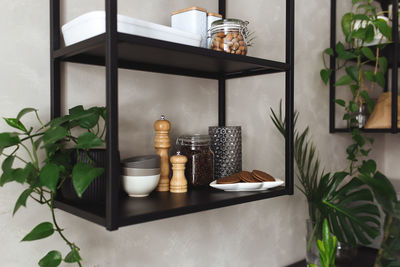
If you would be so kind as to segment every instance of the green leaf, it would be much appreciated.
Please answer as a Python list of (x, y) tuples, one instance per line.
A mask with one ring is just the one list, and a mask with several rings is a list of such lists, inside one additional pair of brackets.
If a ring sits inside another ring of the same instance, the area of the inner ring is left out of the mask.
[(16, 133), (12, 133), (6, 132), (4, 133), (0, 133), (0, 148), (4, 148), (16, 145), (20, 143), (20, 139)]
[(335, 86), (341, 86), (350, 84), (352, 82), (352, 78), (348, 75), (345, 75), (340, 78), (339, 79), (335, 84)]
[(79, 197), (81, 197), (84, 192), (93, 180), (104, 172), (104, 168), (95, 168), (88, 164), (79, 162), (75, 165), (73, 169), (72, 176), (73, 183), (75, 190)]
[(353, 97), (356, 97), (359, 89), (360, 88), (359, 85), (350, 85), (350, 87)]
[(35, 227), (31, 232), (24, 237), (21, 241), (32, 241), (45, 238), (52, 235), (54, 232), (54, 228), (52, 223), (48, 222), (43, 222)]
[(78, 262), (82, 260), (77, 249), (74, 249), (70, 251), (67, 255), (64, 260), (65, 262), (70, 263)]
[(27, 207), (26, 206), (27, 199), (33, 191), (33, 189), (31, 188), (27, 188), (29, 189), (24, 190), (22, 194), (19, 197), (16, 202), (15, 207), (14, 205), (13, 215), (15, 215), (15, 214), (21, 206)]
[(346, 68), (346, 72), (354, 81), (358, 82), (358, 69), (354, 66), (350, 66)]
[(70, 115), (77, 114), (85, 111), (84, 110), (84, 109), (82, 105), (79, 105), (74, 107), (70, 109), (69, 108), (69, 113)]
[(367, 80), (372, 81), (370, 82), (375, 82), (376, 80), (376, 78), (374, 72), (373, 72), (370, 70), (366, 70), (364, 73), (365, 76)]
[(3, 162), (2, 164), (2, 168), (3, 172), (11, 172), (13, 163), (15, 158), (15, 156), (8, 156)]
[(388, 25), (386, 21), (382, 19), (376, 19), (378, 20), (374, 21), (375, 26), (377, 27), (382, 34), (384, 36), (388, 39), (391, 40), (392, 38), (392, 28)]
[(104, 142), (98, 137), (94, 134), (90, 132), (85, 132), (78, 137), (76, 148), (81, 149), (87, 149), (95, 147), (103, 146), (104, 144)]
[(325, 49), (323, 53), (329, 55), (330, 56), (334, 56), (334, 52), (332, 48), (329, 48)]
[(360, 173), (370, 174), (374, 174), (376, 171), (376, 162), (373, 160), (366, 160), (368, 161), (363, 161), (362, 165), (359, 168)]
[(54, 251), (51, 251), (39, 261), (39, 266), (44, 267), (55, 267), (59, 266), (62, 261), (62, 256), (60, 252), (58, 251), (52, 250)]
[(31, 112), (33, 112), (37, 111), (36, 109), (32, 108), (25, 108), (21, 110), (18, 114), (16, 118), (18, 121), (25, 115)]
[(22, 169), (23, 168), (18, 168), (12, 171), (11, 175), (13, 176), (13, 180), (22, 184), (24, 183), (32, 172), (34, 168), (32, 164), (33, 163), (29, 163)]
[(379, 71), (378, 73), (377, 71), (376, 78), (376, 82), (383, 88), (385, 88), (386, 81), (385, 77), (383, 73)]
[(68, 133), (68, 132), (64, 127), (58, 126), (56, 126), (51, 128), (44, 133), (43, 140), (45, 146), (56, 143), (58, 141), (64, 138)]
[(347, 13), (343, 15), (341, 22), (342, 30), (345, 36), (349, 35), (351, 31), (351, 25), (353, 18), (354, 14), (352, 13)]
[(335, 103), (343, 107), (345, 107), (345, 101), (341, 99), (335, 99)]
[(365, 42), (367, 43), (371, 43), (374, 39), (375, 35), (375, 30), (373, 25), (371, 24), (369, 24), (366, 28), (365, 38)]
[(41, 184), (45, 186), (51, 190), (53, 192), (57, 191), (56, 190), (59, 178), (59, 168), (56, 164), (52, 163), (48, 163), (41, 169), (40, 174), (40, 180)]
[(331, 75), (332, 71), (333, 70), (327, 69), (322, 69), (320, 72), (320, 76), (325, 85), (327, 84)]
[(362, 52), (364, 56), (368, 58), (369, 60), (374, 61), (376, 60), (376, 57), (372, 51), (369, 47), (363, 46), (361, 49)]
[(12, 128), (18, 129), (24, 132), (27, 132), (27, 130), (25, 126), (18, 120), (14, 118), (3, 118), (9, 126), (14, 127)]
[(354, 113), (355, 112), (359, 109), (358, 108), (357, 104), (354, 103), (356, 102), (350, 101), (349, 108), (350, 111)]
[(384, 73), (386, 73), (388, 67), (388, 63), (386, 58), (384, 57), (379, 57), (378, 61), (380, 70)]
[(90, 129), (92, 128), (98, 123), (99, 119), (99, 114), (93, 110), (87, 110), (89, 111), (84, 111), (89, 115), (84, 118), (77, 121), (80, 127), (86, 129)]
[(347, 114), (344, 114), (342, 119), (345, 120), (349, 120), (350, 118), (350, 114), (346, 113)]
[(370, 21), (371, 19), (370, 17), (364, 14), (355, 14), (353, 17), (353, 21), (361, 20), (362, 22), (362, 20), (366, 21)]
[(366, 38), (366, 28), (360, 28), (351, 32), (351, 36), (352, 38), (356, 38), (361, 40), (365, 40)]
[(375, 103), (373, 101), (369, 96), (368, 92), (364, 90), (360, 92), (360, 96), (364, 99), (367, 104), (367, 105), (369, 112), (372, 112), (374, 108)]

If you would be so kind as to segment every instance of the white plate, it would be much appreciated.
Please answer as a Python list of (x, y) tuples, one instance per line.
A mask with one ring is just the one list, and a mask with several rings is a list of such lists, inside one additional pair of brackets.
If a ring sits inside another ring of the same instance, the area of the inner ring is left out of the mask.
[(276, 179), (276, 181), (272, 182), (249, 183), (244, 183), (224, 184), (218, 184), (214, 181), (210, 183), (210, 186), (214, 188), (226, 191), (263, 191), (272, 188), (280, 186), (284, 184), (284, 181), (280, 180), (281, 179)]

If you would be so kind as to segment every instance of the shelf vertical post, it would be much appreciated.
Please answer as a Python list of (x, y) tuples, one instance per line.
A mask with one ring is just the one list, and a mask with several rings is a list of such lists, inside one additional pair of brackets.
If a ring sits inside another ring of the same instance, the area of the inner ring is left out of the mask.
[(107, 180), (106, 203), (106, 228), (109, 230), (117, 230), (119, 223), (119, 187), (120, 183), (119, 174), (119, 161), (118, 126), (118, 49), (117, 45), (118, 40), (117, 29), (117, 0), (105, 0), (106, 20), (106, 106), (107, 110), (106, 123), (106, 139), (107, 155), (106, 174)]
[(293, 123), (294, 109), (294, 40), (295, 20), (294, 13), (295, 5), (294, 0), (286, 0), (286, 63), (290, 66), (288, 71), (286, 71), (285, 76), (285, 113), (286, 117), (285, 150), (285, 184), (286, 190), (289, 195), (293, 195), (294, 187), (293, 175), (294, 169), (293, 139), (294, 127)]
[(51, 120), (61, 115), (61, 92), (60, 69), (60, 63), (59, 59), (54, 59), (54, 51), (60, 48), (60, 0), (50, 0), (50, 88), (51, 108), (50, 112), (51, 116)]
[(392, 9), (393, 19), (392, 32), (393, 46), (392, 56), (393, 54), (392, 77), (392, 108), (391, 106), (392, 112), (391, 125), (392, 133), (397, 133), (398, 129), (397, 125), (398, 121), (397, 117), (398, 117), (398, 79), (398, 65), (399, 55), (398, 51), (399, 45), (398, 19), (398, 8), (399, 0), (393, 0), (393, 5)]
[(222, 127), (226, 125), (226, 79), (221, 77), (218, 80), (218, 126)]
[(336, 65), (335, 51), (336, 41), (336, 8), (337, 10), (336, 0), (331, 0), (331, 4), (330, 25), (330, 48), (334, 51), (334, 55), (330, 56), (330, 65), (329, 67), (332, 71), (329, 81), (329, 132), (334, 134), (335, 130), (335, 112), (336, 106), (335, 101), (336, 95), (335, 97), (336, 89), (334, 85), (336, 77), (336, 73), (335, 69)]
[(219, 14), (223, 16), (222, 17), (224, 20), (226, 16), (226, 0), (218, 0), (218, 6)]

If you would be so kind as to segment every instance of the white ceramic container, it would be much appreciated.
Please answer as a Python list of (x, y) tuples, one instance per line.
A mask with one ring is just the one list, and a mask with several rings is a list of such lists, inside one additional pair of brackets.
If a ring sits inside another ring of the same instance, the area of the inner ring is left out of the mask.
[(123, 187), (126, 193), (131, 197), (146, 197), (157, 187), (160, 177), (159, 173), (158, 175), (144, 176), (130, 176), (122, 175), (122, 181)]
[[(170, 27), (125, 16), (121, 15), (117, 15), (117, 26), (118, 32), (162, 40), (194, 46), (200, 46), (201, 36), (198, 34), (187, 32)], [(62, 26), (62, 31), (66, 47), (68, 46), (101, 34), (105, 32), (105, 11), (94, 11), (92, 12), (86, 13), (74, 19)]]
[[(380, 43), (382, 44), (387, 43), (387, 38), (382, 36), (382, 35), (379, 31), (375, 29), (375, 34), (374, 38), (371, 42), (363, 44), (365, 45), (363, 46), (371, 46), (376, 45)], [(357, 20), (354, 24), (354, 29), (356, 30), (360, 28), (361, 27), (365, 27), (369, 24), (372, 22), (370, 22)], [(382, 19), (386, 21), (387, 22), (389, 21), (387, 17), (383, 16), (378, 16), (379, 19)], [(361, 45), (361, 41), (358, 41), (358, 44)]]
[(211, 26), (212, 23), (217, 20), (221, 20), (222, 19), (222, 15), (210, 12), (208, 13), (207, 14), (207, 48), (210, 48), (211, 42), (211, 36), (210, 32)]
[(171, 17), (171, 24), (172, 28), (178, 29), (183, 31), (190, 32), (196, 34), (200, 34), (202, 38), (201, 43), (201, 47), (207, 47), (207, 13), (205, 9), (197, 7), (191, 7), (172, 12)]

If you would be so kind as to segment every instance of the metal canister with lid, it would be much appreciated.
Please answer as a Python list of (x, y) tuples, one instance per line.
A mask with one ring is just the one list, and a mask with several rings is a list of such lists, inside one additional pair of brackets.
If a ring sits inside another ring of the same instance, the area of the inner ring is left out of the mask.
[(193, 135), (183, 135), (177, 138), (177, 145), (182, 155), (186, 156), (188, 160), (186, 165), (185, 174), (187, 180), (189, 185), (195, 187), (208, 186), (214, 179), (214, 155), (210, 147), (211, 139), (209, 135), (204, 135), (197, 134)]
[(224, 51), (228, 53), (240, 55), (246, 55), (247, 51), (248, 41), (248, 36), (249, 36), (247, 28), (248, 22), (237, 19), (224, 19), (215, 21), (211, 24), (211, 28), (209, 34), (211, 39), (210, 44), (210, 49), (218, 51)]

